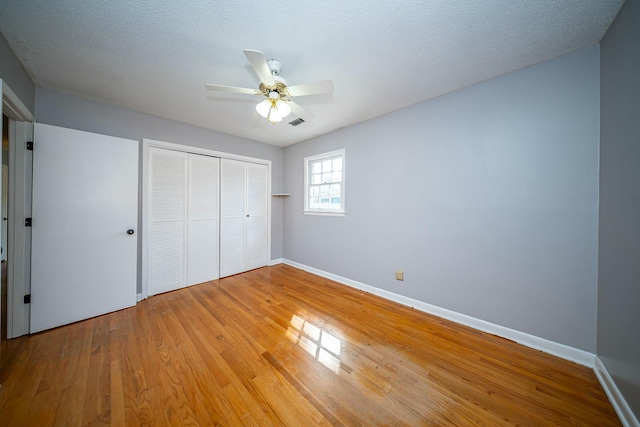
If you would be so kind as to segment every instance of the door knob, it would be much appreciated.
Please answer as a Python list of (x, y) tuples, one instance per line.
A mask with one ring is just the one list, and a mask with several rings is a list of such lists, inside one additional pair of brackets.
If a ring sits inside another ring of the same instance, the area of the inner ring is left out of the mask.
[(134, 230), (132, 229), (128, 229), (127, 232), (128, 235), (132, 235), (134, 234)]

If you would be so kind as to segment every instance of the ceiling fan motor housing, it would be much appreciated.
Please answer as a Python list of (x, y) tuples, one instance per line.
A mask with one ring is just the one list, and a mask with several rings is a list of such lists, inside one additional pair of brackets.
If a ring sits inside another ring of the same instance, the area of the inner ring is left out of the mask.
[(279, 61), (275, 59), (270, 59), (266, 61), (269, 69), (270, 70), (272, 75), (278, 75), (280, 72), (282, 67), (282, 63)]

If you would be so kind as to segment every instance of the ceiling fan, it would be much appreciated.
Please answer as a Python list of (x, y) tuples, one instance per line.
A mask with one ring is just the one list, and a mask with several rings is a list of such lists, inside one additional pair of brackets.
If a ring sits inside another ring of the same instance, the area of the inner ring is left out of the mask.
[(256, 111), (270, 122), (274, 124), (281, 121), (292, 112), (304, 121), (310, 121), (314, 116), (291, 99), (291, 98), (309, 95), (332, 93), (334, 89), (333, 83), (329, 80), (288, 86), (286, 80), (279, 76), (282, 65), (280, 61), (273, 59), (267, 60), (263, 53), (255, 50), (245, 49), (244, 52), (261, 82), (258, 89), (243, 88), (223, 85), (205, 84), (205, 88), (214, 91), (246, 94), (262, 96), (266, 98), (256, 105)]

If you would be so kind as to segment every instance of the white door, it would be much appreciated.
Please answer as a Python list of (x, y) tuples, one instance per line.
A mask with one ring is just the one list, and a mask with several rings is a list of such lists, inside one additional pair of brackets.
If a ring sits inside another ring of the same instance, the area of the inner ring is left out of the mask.
[(219, 277), (218, 254), (219, 212), (218, 205), (219, 193), (219, 158), (212, 157), (153, 147), (149, 149), (150, 250), (149, 255), (149, 296), (216, 279)]
[(40, 124), (36, 124), (34, 129), (32, 259), (31, 294), (31, 333), (70, 323), (135, 305), (136, 299), (137, 237), (136, 233), (138, 198), (138, 141), (129, 140)]
[(233, 160), (221, 159), (221, 219), (220, 240), (220, 277), (224, 277), (267, 265), (268, 250), (267, 243), (267, 185), (268, 179), (266, 165), (257, 164)]

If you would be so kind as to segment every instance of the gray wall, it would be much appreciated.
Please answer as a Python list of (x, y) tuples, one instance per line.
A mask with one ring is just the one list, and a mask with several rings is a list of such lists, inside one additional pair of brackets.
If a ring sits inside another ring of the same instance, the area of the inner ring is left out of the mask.
[(640, 418), (640, 1), (627, 0), (601, 44), (601, 134), (598, 306), (598, 338), (597, 353), (638, 418)]
[[(285, 191), (292, 194), (285, 202), (284, 257), (363, 283), (590, 352), (596, 351), (599, 87), (599, 46), (593, 46), (417, 105), (286, 148), (284, 158)], [(346, 218), (303, 215), (303, 157), (346, 147)], [(405, 270), (405, 282), (394, 281), (395, 269)]]
[[(281, 194), (283, 187), (283, 148), (244, 139), (189, 125), (104, 104), (73, 96), (39, 88), (36, 91), (36, 120), (41, 123), (136, 140), (146, 138), (264, 159), (272, 161), (272, 192)], [(283, 235), (282, 212), (282, 200), (274, 198), (272, 205), (271, 259), (282, 258)], [(141, 290), (140, 282), (137, 290)]]
[(35, 111), (35, 87), (33, 82), (18, 60), (2, 35), (0, 35), (0, 79), (4, 80), (11, 89), (32, 113)]

